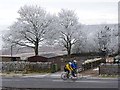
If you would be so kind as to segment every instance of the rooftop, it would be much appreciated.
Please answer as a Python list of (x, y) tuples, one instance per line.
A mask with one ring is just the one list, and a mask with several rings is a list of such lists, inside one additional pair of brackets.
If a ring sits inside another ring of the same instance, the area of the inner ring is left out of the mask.
[[(45, 58), (50, 58), (63, 55), (66, 55), (68, 53), (65, 51), (56, 51), (54, 52), (41, 52), (40, 51), (39, 56), (47, 57)], [(34, 56), (36, 55), (33, 53), (22, 53), (20, 54), (12, 55), (14, 57), (19, 57), (23, 60), (25, 60), (29, 57)], [(4, 55), (0, 55), (0, 57), (4, 57), (3, 56), (7, 57), (11, 57), (11, 55)]]

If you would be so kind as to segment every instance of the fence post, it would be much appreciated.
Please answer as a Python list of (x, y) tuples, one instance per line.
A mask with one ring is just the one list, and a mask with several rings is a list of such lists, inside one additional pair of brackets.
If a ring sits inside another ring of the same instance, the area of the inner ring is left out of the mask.
[(100, 74), (100, 64), (98, 68), (99, 68), (99, 76)]

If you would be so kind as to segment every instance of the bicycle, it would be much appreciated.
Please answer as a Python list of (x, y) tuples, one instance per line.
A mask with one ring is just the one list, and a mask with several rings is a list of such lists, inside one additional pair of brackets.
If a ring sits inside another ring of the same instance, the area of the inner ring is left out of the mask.
[(70, 73), (69, 72), (69, 77), (67, 77), (68, 72), (67, 74), (67, 72), (63, 72), (61, 75), (61, 79), (65, 80), (70, 79), (75, 80), (73, 81), (80, 79), (84, 78), (83, 77), (83, 75), (82, 74), (78, 74), (82, 71), (82, 68), (79, 68), (79, 69), (75, 71), (75, 76), (77, 77), (72, 77), (74, 76)]
[[(71, 74), (67, 75), (68, 73), (67, 72), (63, 72), (61, 75), (61, 79), (65, 80), (69, 79), (74, 80), (78, 80), (78, 73), (77, 75), (76, 73), (74, 78), (73, 75), (70, 73)], [(68, 76), (70, 77), (67, 77)]]

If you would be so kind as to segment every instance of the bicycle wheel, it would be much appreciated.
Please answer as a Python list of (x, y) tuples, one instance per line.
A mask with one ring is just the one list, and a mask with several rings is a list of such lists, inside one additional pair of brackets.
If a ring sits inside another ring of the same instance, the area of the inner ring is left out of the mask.
[(61, 75), (61, 79), (66, 80), (67, 80), (67, 73), (62, 73)]
[(74, 78), (72, 75), (71, 79), (75, 81), (76, 80), (78, 80), (78, 76), (77, 74)]

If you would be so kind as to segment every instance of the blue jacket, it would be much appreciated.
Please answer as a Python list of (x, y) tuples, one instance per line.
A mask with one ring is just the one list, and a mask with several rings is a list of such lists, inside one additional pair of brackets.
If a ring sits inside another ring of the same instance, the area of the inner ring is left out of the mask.
[(71, 65), (71, 66), (73, 69), (77, 69), (77, 64), (75, 64), (74, 61)]

